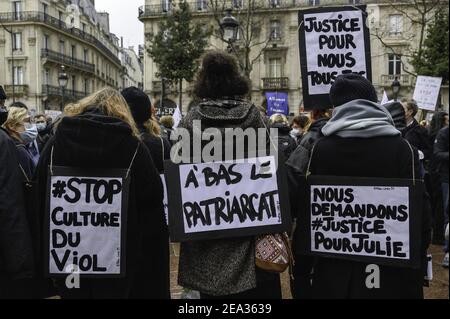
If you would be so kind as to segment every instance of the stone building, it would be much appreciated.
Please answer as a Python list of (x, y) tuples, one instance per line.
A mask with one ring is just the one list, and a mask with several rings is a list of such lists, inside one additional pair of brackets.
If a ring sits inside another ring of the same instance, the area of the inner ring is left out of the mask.
[(119, 55), (119, 39), (109, 31), (109, 17), (107, 13), (100, 13), (95, 10), (95, 0), (1, 0), (0, 5), (0, 62), (0, 83), (4, 85), (9, 98), (5, 105), (12, 103), (13, 90), (16, 101), (21, 101), (37, 112), (47, 110), (61, 110), (63, 91), (59, 86), (58, 76), (61, 72), (61, 66), (64, 66), (69, 79), (64, 94), (64, 104), (81, 98), (104, 86), (119, 88), (123, 71)]
[(140, 58), (136, 52), (133, 47), (126, 48), (122, 46), (120, 49), (120, 57), (123, 67), (123, 72), (121, 82), (119, 85), (119, 89), (126, 88), (132, 86), (137, 87), (143, 90), (143, 65)]
[[(412, 23), (409, 17), (415, 13), (410, 0), (385, 1), (381, 0), (258, 0), (259, 6), (255, 13), (261, 17), (262, 24), (258, 32), (261, 45), (252, 48), (251, 58), (257, 58), (250, 76), (252, 84), (252, 99), (257, 104), (263, 104), (266, 92), (288, 92), (290, 113), (297, 114), (303, 101), (298, 35), (298, 10), (316, 6), (349, 5), (366, 4), (371, 33), (372, 79), (381, 99), (384, 91), (392, 95), (391, 85), (396, 77), (401, 83), (400, 97), (412, 97), (416, 78), (410, 74), (414, 71), (405, 57), (409, 50), (417, 47), (419, 40), (419, 25)], [(174, 6), (172, 0), (146, 0), (146, 5), (139, 9), (139, 18), (144, 24), (146, 35), (158, 32), (158, 22), (172, 12)], [(224, 7), (233, 8), (233, 15), (238, 15), (240, 10), (249, 0), (199, 0), (189, 2), (195, 21), (218, 28), (211, 3), (226, 2)], [(157, 67), (148, 54), (144, 54), (144, 89), (156, 100), (161, 97), (161, 80), (156, 77)], [(187, 111), (191, 103), (190, 84), (185, 82), (183, 97), (183, 112)], [(220, 38), (213, 36), (210, 40), (210, 48), (226, 50), (227, 46)], [(441, 102), (447, 110), (449, 103), (448, 92), (448, 85), (444, 85), (441, 96)], [(168, 90), (168, 98), (177, 102), (177, 90)], [(239, 49), (239, 36), (236, 45)], [(443, 1), (447, 6), (449, 1)], [(395, 2), (395, 7), (390, 4)], [(222, 17), (226, 16), (224, 11)]]

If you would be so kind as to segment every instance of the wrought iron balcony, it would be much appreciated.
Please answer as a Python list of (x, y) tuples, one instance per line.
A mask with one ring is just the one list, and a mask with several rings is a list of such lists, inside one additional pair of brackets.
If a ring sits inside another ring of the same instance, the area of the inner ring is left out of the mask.
[(25, 22), (30, 22), (43, 23), (50, 26), (55, 27), (60, 30), (64, 32), (68, 33), (80, 39), (88, 42), (95, 46), (113, 61), (118, 65), (121, 65), (119, 58), (107, 47), (100, 40), (93, 36), (79, 29), (70, 27), (63, 21), (43, 12), (37, 11), (26, 11), (22, 12), (0, 12), (0, 22), (4, 23)]
[[(49, 85), (42, 85), (42, 94), (44, 95), (61, 98), (63, 93), (61, 87)], [(88, 95), (84, 92), (78, 91), (66, 88), (65, 90), (64, 88), (64, 99), (68, 101), (76, 101), (81, 99), (87, 96)]]
[(289, 78), (287, 77), (277, 77), (275, 78), (264, 78), (262, 79), (263, 83), (263, 90), (272, 90), (289, 89)]
[(398, 75), (382, 75), (381, 78), (381, 82), (380, 84), (385, 87), (390, 87), (395, 79), (396, 78), (397, 78), (401, 85), (407, 87), (412, 85), (412, 82), (413, 78), (411, 75), (407, 74), (400, 74)]
[(95, 72), (95, 65), (66, 55), (47, 49), (42, 49), (41, 52), (41, 57), (53, 62), (61, 64), (63, 64), (70, 67), (76, 68), (80, 70), (94, 74)]

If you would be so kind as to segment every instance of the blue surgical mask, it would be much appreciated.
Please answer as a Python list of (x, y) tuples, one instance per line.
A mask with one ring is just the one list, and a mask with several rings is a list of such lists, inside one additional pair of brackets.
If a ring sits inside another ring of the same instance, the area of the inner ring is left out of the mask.
[(36, 125), (32, 124), (25, 124), (25, 131), (21, 133), (20, 132), (20, 137), (23, 143), (26, 145), (30, 144), (35, 141), (38, 135), (38, 131)]
[(47, 126), (45, 123), (40, 123), (36, 124), (36, 125), (38, 132), (41, 132), (45, 130)]

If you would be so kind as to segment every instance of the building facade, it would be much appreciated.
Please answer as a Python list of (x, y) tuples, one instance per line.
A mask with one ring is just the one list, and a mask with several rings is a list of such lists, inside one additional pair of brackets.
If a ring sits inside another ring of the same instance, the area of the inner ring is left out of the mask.
[(119, 89), (123, 90), (122, 89), (133, 86), (138, 88), (143, 89), (143, 65), (141, 59), (135, 51), (133, 47), (125, 48), (122, 46), (120, 50), (120, 59), (123, 67), (123, 71), (120, 86), (119, 84)]
[[(61, 110), (64, 104), (78, 100), (104, 86), (119, 88), (123, 71), (119, 57), (119, 39), (109, 31), (109, 14), (95, 11), (95, 0), (1, 0), (0, 5), (0, 62), (0, 82), (4, 85), (8, 98), (6, 105), (12, 104), (13, 100), (24, 102), (31, 109), (39, 113), (45, 110)], [(64, 90), (60, 89), (58, 78), (61, 71), (63, 65), (68, 76), (68, 84)]]
[[(409, 17), (415, 13), (410, 1), (356, 0), (256, 0), (261, 2), (254, 14), (261, 16), (261, 26), (258, 31), (260, 46), (252, 47), (250, 58), (255, 61), (250, 77), (252, 84), (252, 99), (255, 104), (264, 104), (265, 93), (277, 91), (288, 93), (290, 114), (298, 114), (303, 101), (298, 33), (299, 26), (298, 11), (309, 7), (322, 6), (366, 4), (371, 33), (372, 81), (376, 88), (381, 99), (385, 90), (388, 95), (392, 95), (392, 83), (397, 77), (401, 84), (400, 97), (412, 97), (416, 78), (411, 74), (414, 70), (405, 57), (410, 50), (418, 47), (420, 26), (411, 22)], [(139, 18), (144, 24), (146, 36), (158, 32), (158, 23), (173, 10), (172, 0), (146, 0), (146, 5), (139, 9)], [(155, 99), (159, 99), (161, 94), (161, 80), (156, 77), (157, 67), (149, 55), (144, 52), (144, 89)], [(197, 0), (189, 3), (195, 19), (198, 23), (218, 27), (211, 4), (218, 1), (204, 0)], [(233, 15), (237, 16), (240, 10), (249, 0), (218, 0), (225, 3), (225, 8), (233, 8)], [(185, 83), (183, 112), (187, 111), (193, 99), (190, 93), (191, 84)], [(210, 38), (210, 48), (227, 50), (227, 45), (216, 35)], [(442, 88), (441, 103), (448, 111), (448, 85)], [(177, 102), (177, 90), (169, 90), (169, 98)], [(239, 50), (239, 36), (236, 45)], [(395, 6), (391, 5), (395, 1)]]

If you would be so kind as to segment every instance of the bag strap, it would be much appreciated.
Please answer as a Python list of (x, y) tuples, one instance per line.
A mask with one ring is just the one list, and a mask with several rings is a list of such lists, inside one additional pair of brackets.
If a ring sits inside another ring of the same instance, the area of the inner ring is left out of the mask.
[(27, 183), (30, 183), (31, 181), (25, 171), (22, 165), (19, 163), (19, 167), (22, 173), (25, 178)]
[(164, 141), (162, 137), (160, 136), (161, 143), (162, 149), (162, 158), (164, 164), (165, 156), (165, 152)]

